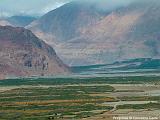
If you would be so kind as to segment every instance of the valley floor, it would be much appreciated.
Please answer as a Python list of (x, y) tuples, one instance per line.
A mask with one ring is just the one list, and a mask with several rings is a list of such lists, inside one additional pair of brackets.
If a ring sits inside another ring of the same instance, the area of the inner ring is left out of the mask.
[(18, 120), (74, 120), (119, 120), (124, 120), (128, 117), (132, 117), (132, 119), (141, 120), (142, 118), (148, 120), (146, 119), (159, 120), (160, 118), (160, 77), (156, 76), (141, 76), (137, 77), (131, 76), (133, 77), (111, 77), (79, 78), (41, 78), (11, 79), (0, 81), (0, 120), (9, 120), (13, 119)]

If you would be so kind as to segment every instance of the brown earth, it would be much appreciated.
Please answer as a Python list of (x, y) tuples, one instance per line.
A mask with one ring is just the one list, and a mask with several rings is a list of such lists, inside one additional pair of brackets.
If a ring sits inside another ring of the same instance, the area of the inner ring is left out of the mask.
[(53, 48), (48, 45), (41, 40), (36, 37), (32, 32), (23, 28), (16, 28), (8, 26), (0, 26), (0, 74), (0, 78), (3, 79), (7, 77), (17, 77), (42, 76), (55, 75), (60, 74), (64, 74), (69, 73), (69, 69), (57, 56)]

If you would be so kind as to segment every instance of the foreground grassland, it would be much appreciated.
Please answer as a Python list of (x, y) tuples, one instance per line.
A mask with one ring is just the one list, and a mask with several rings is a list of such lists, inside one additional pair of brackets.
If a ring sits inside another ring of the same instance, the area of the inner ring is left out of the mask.
[[(160, 77), (153, 77), (126, 77), (94, 78), (40, 78), (32, 79), (34, 78), (22, 79), (12, 79), (0, 81), (0, 120), (59, 120), (63, 119), (67, 120), (76, 119), (94, 119), (94, 117), (98, 119), (97, 116), (108, 114), (112, 114), (120, 110), (130, 109), (135, 110), (144, 110), (148, 109), (154, 111), (160, 110)], [(109, 117), (105, 118), (103, 115), (103, 119), (109, 120)]]

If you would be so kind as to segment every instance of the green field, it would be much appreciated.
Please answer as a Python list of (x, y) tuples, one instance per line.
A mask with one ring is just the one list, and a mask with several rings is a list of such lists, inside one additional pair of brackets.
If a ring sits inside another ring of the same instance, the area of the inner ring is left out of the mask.
[[(0, 81), (0, 120), (45, 120), (68, 119), (66, 120), (74, 119), (78, 119), (87, 118), (99, 115), (113, 110), (114, 106), (109, 104), (109, 105), (102, 104), (104, 103), (116, 102), (121, 101), (141, 101), (145, 100), (152, 101), (157, 101), (157, 103), (142, 104), (142, 106), (138, 105), (121, 105), (117, 106), (117, 109), (144, 109), (149, 108), (160, 109), (160, 96), (143, 96), (139, 97), (135, 96), (121, 97), (106, 95), (109, 94), (116, 93), (120, 94), (128, 90), (116, 90), (113, 84), (121, 84), (125, 85), (132, 84), (136, 85), (141, 84), (151, 84), (157, 86), (159, 86), (160, 81), (160, 77), (155, 77), (116, 77), (84, 78), (39, 78), (32, 79), (34, 78), (18, 79), (11, 79)], [(143, 92), (143, 90), (137, 90), (137, 92)], [(134, 92), (134, 90), (130, 90), (130, 92)], [(105, 95), (100, 95), (104, 93)]]
[(4, 86), (25, 85), (37, 85), (64, 85), (81, 84), (138, 84), (151, 83), (160, 84), (160, 76), (131, 76), (127, 77), (74, 77), (68, 78), (70, 77), (64, 78), (25, 78), (13, 79), (9, 79), (2, 81), (0, 81), (0, 86)]

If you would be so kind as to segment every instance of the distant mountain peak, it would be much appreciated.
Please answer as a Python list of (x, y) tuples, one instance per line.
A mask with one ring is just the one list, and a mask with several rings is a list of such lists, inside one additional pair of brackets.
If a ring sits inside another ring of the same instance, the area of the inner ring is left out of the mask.
[[(53, 35), (57, 41), (58, 40), (62, 41), (65, 40), (69, 40), (77, 36), (81, 33), (81, 28), (84, 28), (82, 27), (87, 26), (95, 23), (99, 20), (104, 16), (104, 13), (99, 11), (92, 5), (85, 4), (83, 3), (82, 5), (82, 2), (81, 2), (76, 1), (65, 4), (65, 5), (58, 8), (49, 12), (43, 16), (39, 19), (31, 23), (27, 28), (31, 29), (40, 30), (40, 32), (51, 33), (55, 32), (56, 34)], [(39, 29), (36, 29), (37, 28)]]
[(35, 20), (37, 19), (35, 17), (27, 16), (13, 16), (8, 18), (7, 17), (7, 21), (13, 25), (13, 26), (20, 27), (25, 27), (26, 26)]

